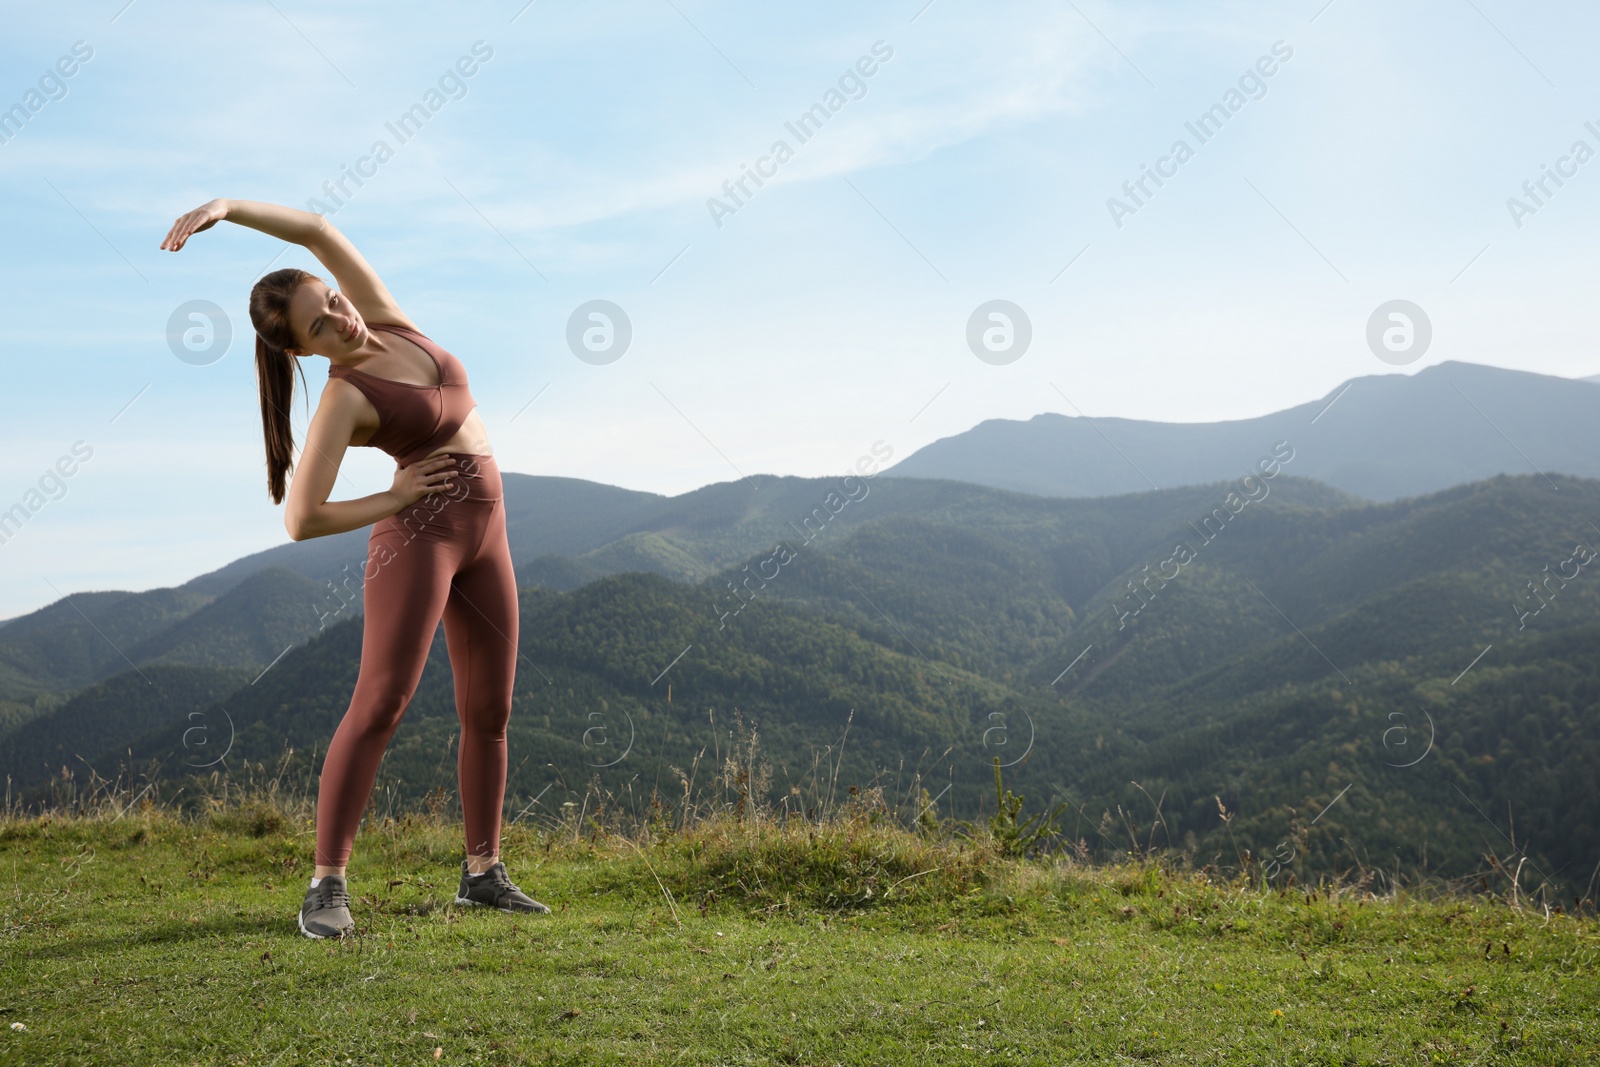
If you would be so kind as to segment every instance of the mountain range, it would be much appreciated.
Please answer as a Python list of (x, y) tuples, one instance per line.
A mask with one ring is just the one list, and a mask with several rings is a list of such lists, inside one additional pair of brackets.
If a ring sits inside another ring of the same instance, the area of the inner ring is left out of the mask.
[[(1463, 875), (1488, 855), (1526, 857), (1530, 875), (1581, 894), (1600, 855), (1600, 792), (1591, 772), (1600, 751), (1600, 592), (1589, 565), (1600, 537), (1600, 480), (1555, 467), (1457, 480), (1458, 457), (1407, 457), (1402, 473), (1444, 484), (1382, 500), (1310, 478), (1320, 439), (1259, 427), (1214, 454), (1218, 475), (1195, 484), (1073, 497), (904, 473), (928, 448), (848, 490), (838, 480), (758, 476), (668, 498), (571, 480), (506, 474), (507, 509), (523, 609), (507, 810), (549, 809), (596, 781), (623, 804), (718, 771), (737, 718), (758, 724), (773, 795), (813, 801), (821, 767), (839, 782), (917, 802), (922, 787), (937, 813), (976, 818), (993, 809), (993, 757), (1002, 756), (1008, 785), (1035, 804), (1068, 802), (1067, 833), (1095, 852), (1167, 844), (1207, 861), (1251, 858), (1303, 879), (1355, 866)], [(366, 531), (272, 548), (166, 591), (78, 594), (0, 627), (0, 767), (33, 796), (67, 773), (135, 766), (175, 788), (189, 775), (288, 753), (311, 768), (348, 702), (360, 656), (359, 581)], [(454, 786), (453, 693), (442, 634), (380, 773), (403, 796)], [(1352, 399), (1355, 414), (1398, 410), (1362, 398), (1385, 385), (1481, 395), (1487, 382), (1442, 364), (1403, 381), (1360, 379), (1304, 418), (1319, 428)], [(1587, 384), (1567, 381), (1545, 438), (1576, 450)], [(1504, 403), (1488, 411), (1522, 450), (1533, 446)], [(1488, 392), (1511, 395), (1523, 378), (1511, 374)]]
[(963, 433), (931, 443), (882, 472), (889, 477), (949, 478), (1041, 495), (1078, 497), (1113, 495), (1213, 481), (1240, 474), (1252, 459), (1279, 441), (1289, 441), (1297, 451), (1294, 472), (1370, 500), (1384, 501), (1417, 495), (1501, 474), (1554, 472), (1600, 478), (1600, 391), (1577, 386), (1570, 379), (1448, 360), (1413, 374), (1370, 375), (1350, 380), (1320, 399), (1252, 419), (1188, 424), (1045, 413), (1028, 420), (988, 420)]

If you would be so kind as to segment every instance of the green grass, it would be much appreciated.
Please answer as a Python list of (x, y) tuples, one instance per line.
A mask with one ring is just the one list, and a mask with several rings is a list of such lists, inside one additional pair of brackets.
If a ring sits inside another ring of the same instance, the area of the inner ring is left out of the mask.
[(858, 796), (821, 822), (705, 813), (684, 826), (643, 823), (624, 835), (590, 820), (507, 825), (501, 849), (514, 880), (555, 909), (550, 916), (514, 916), (453, 905), (461, 849), (459, 824), (428, 813), (381, 820), (358, 837), (349, 873), (357, 935), (343, 941), (310, 941), (294, 923), (311, 867), (312, 824), (304, 810), (256, 798), (192, 816), (146, 804), (0, 819), (0, 1060), (30, 1064), (297, 1064), (301, 1063), (800, 1064), (1590, 1064), (1600, 1057), (1600, 923), (1486, 895), (1372, 895), (1357, 885), (1278, 890), (1145, 860), (1091, 867), (1065, 857), (1006, 858), (988, 835), (904, 830)]

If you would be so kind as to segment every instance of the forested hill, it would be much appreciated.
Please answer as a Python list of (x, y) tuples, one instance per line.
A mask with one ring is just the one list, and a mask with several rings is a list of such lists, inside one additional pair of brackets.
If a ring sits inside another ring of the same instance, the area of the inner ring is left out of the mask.
[[(879, 784), (907, 799), (925, 784), (940, 813), (972, 817), (993, 806), (992, 756), (1002, 755), (1009, 785), (1036, 803), (1070, 801), (1066, 830), (1099, 851), (1168, 843), (1202, 857), (1271, 856), (1281, 877), (1359, 865), (1459, 873), (1478, 869), (1486, 853), (1526, 859), (1527, 873), (1580, 893), (1600, 854), (1600, 795), (1591, 772), (1600, 751), (1600, 589), (1593, 577), (1600, 482), (1556, 476), (1500, 477), (1390, 504), (1359, 503), (1281, 473), (1250, 501), (1235, 483), (1090, 501), (1054, 500), (916, 479), (879, 481), (809, 542), (792, 533), (695, 584), (642, 573), (609, 576), (570, 591), (525, 587), (509, 805), (573, 796), (592, 775), (622, 796), (680, 784), (731, 745), (734, 714), (758, 725), (775, 796), (807, 774), (836, 774), (839, 786)], [(81, 754), (102, 766), (129, 751), (181, 776), (229, 744), (228, 760), (321, 752), (347, 703), (360, 658), (360, 616), (341, 619), (221, 700), (208, 700), (203, 687), (124, 672), (105, 686), (173, 685), (171, 723)], [(453, 784), (454, 697), (441, 632), (419, 691), (385, 762), (385, 773), (406, 796)], [(48, 743), (51, 718), (92, 739), (97, 713), (111, 742), (118, 706), (103, 688), (38, 721), (33, 738)]]

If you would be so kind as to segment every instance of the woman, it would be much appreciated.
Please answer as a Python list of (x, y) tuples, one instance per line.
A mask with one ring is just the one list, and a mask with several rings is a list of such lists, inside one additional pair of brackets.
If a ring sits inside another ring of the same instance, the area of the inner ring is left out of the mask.
[[(438, 622), (443, 617), (461, 727), (458, 769), (467, 845), (456, 902), (543, 913), (551, 910), (511, 883), (498, 851), (507, 763), (506, 738), (517, 654), (518, 598), (506, 534), (501, 478), (460, 361), (419, 332), (357, 249), (323, 216), (267, 203), (216, 198), (177, 219), (160, 247), (177, 252), (191, 236), (225, 219), (308, 248), (340, 283), (336, 292), (317, 276), (293, 267), (273, 271), (257, 281), (250, 295), (270, 497), (282, 504), (289, 470), (285, 524), (292, 540), (336, 534), (372, 524), (363, 587), (364, 622), (361, 665), (353, 696), (323, 759), (317, 806), (315, 868), (298, 920), (301, 932), (315, 939), (353, 930), (345, 872), (353, 840), (383, 753), (419, 681)], [(378, 446), (398, 460), (391, 489), (352, 500), (328, 501), (347, 446)], [(309, 425), (298, 468), (290, 461), (294, 443), (289, 411), (298, 359), (326, 356), (330, 375)]]

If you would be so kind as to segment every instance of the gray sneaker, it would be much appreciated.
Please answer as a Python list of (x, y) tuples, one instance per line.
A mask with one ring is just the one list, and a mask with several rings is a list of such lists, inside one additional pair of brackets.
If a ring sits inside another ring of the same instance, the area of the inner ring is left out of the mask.
[(350, 901), (345, 877), (337, 875), (323, 876), (316, 887), (308, 886), (304, 902), (298, 918), (299, 929), (305, 936), (313, 938), (341, 937), (353, 931), (354, 925), (349, 910)]
[(551, 908), (527, 895), (510, 881), (503, 862), (497, 862), (480, 875), (471, 875), (465, 858), (461, 867), (461, 882), (455, 900), (456, 904), (489, 906), (505, 912), (549, 913)]

